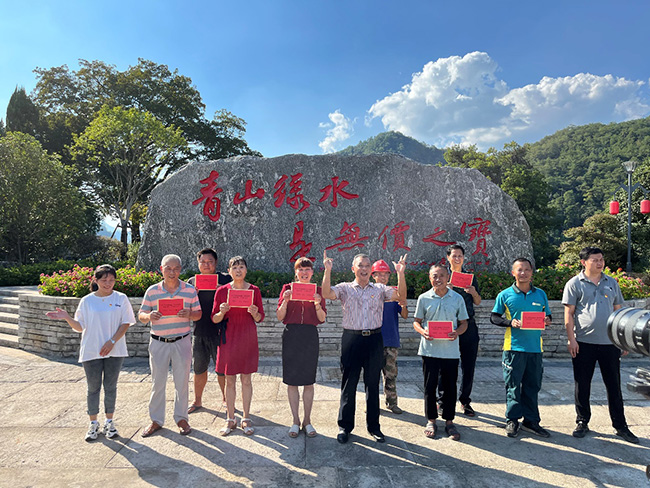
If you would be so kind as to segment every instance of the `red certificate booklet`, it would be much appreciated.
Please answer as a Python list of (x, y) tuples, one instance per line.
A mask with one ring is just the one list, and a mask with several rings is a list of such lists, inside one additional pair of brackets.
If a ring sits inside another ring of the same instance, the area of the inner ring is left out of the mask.
[(453, 321), (427, 321), (429, 337), (432, 339), (438, 339), (451, 340), (448, 335), (450, 333), (453, 331)]
[(243, 308), (247, 308), (253, 304), (253, 290), (247, 290), (230, 289), (228, 292), (227, 303), (232, 307)]
[(216, 290), (218, 286), (218, 274), (210, 274), (206, 275), (200, 274), (195, 276), (195, 288), (198, 290)]
[(472, 285), (473, 278), (473, 274), (458, 272), (452, 272), (451, 278), (450, 282), (453, 286), (461, 288), (467, 288)]
[(302, 301), (313, 301), (317, 290), (317, 285), (309, 283), (301, 283), (295, 282), (291, 284), (291, 291), (292, 293), (291, 300)]
[(158, 299), (158, 311), (164, 316), (172, 316), (177, 315), (178, 312), (184, 308), (184, 300), (181, 298), (172, 298), (168, 299)]
[(522, 312), (521, 317), (521, 329), (534, 330), (545, 330), (545, 319), (546, 315), (545, 312)]

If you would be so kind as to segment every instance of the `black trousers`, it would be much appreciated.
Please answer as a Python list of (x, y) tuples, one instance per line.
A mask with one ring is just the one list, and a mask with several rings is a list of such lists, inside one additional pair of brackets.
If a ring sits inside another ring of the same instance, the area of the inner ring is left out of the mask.
[[(472, 390), (479, 344), (479, 336), (478, 329), (473, 317), (470, 317), (467, 331), (459, 336), (460, 363), (461, 369), (461, 384), (458, 399), (461, 404), (466, 405), (471, 403), (471, 394)], [(439, 380), (438, 389), (438, 400), (442, 401), (444, 390), (441, 379)]]
[(582, 421), (589, 422), (591, 417), (590, 399), (591, 383), (596, 363), (598, 363), (607, 393), (609, 412), (613, 427), (618, 429), (626, 426), (621, 388), (620, 369), (620, 363), (621, 351), (615, 346), (610, 344), (606, 345), (593, 344), (578, 342), (580, 352), (572, 359), (574, 372), (575, 388), (576, 422)]
[(454, 420), (455, 414), (456, 392), (457, 394), (456, 384), (458, 373), (459, 359), (451, 359), (435, 358), (423, 356), (424, 394), (424, 409), (427, 420), (433, 420), (438, 417), (436, 392), (440, 377), (440, 385), (443, 391), (442, 396), (442, 418), (446, 420)]
[(366, 423), (368, 431), (375, 431), (380, 429), (379, 418), (380, 414), (379, 403), (379, 393), (380, 377), (383, 361), (383, 340), (381, 332), (367, 336), (357, 335), (344, 331), (342, 338), (341, 357), (342, 384), (338, 422), (339, 427), (349, 432), (354, 429), (356, 401), (356, 391), (362, 368), (366, 397)]

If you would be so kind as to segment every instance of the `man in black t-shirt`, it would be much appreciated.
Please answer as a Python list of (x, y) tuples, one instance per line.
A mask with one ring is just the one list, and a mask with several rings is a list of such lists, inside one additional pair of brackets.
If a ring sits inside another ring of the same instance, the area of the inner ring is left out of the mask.
[[(211, 319), (215, 290), (199, 290), (198, 295), (202, 312), (201, 318), (194, 322), (193, 347), (194, 391), (195, 399), (188, 409), (188, 413), (192, 413), (202, 408), (202, 395), (208, 379), (208, 368), (211, 358), (216, 366), (217, 349), (220, 344), (225, 341), (226, 320), (218, 324), (214, 324)], [(232, 281), (231, 276), (225, 273), (216, 273), (217, 255), (213, 249), (207, 248), (197, 252), (197, 259), (200, 274), (207, 275), (217, 274), (218, 280), (217, 288)], [(222, 400), (225, 404), (225, 375), (217, 371), (217, 377), (222, 396)], [(191, 277), (187, 282), (195, 287), (195, 277)]]

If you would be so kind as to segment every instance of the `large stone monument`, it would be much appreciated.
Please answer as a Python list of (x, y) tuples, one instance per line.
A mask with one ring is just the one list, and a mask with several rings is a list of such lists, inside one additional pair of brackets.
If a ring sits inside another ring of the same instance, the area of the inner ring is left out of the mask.
[(395, 155), (344, 156), (332, 155), (315, 156), (288, 155), (274, 158), (238, 157), (218, 161), (189, 163), (158, 186), (152, 193), (137, 264), (146, 269), (157, 269), (163, 254), (178, 253), (187, 265), (196, 266), (195, 252), (205, 247), (213, 247), (220, 257), (221, 267), (234, 255), (245, 256), (250, 269), (287, 272), (292, 270), (292, 262), (302, 256), (314, 258), (319, 269), (324, 249), (333, 258), (335, 270), (349, 270), (353, 256), (361, 251), (369, 254), (372, 260), (383, 258), (389, 262), (408, 252), (409, 266), (423, 268), (443, 260), (448, 244), (459, 243), (465, 248), (467, 268), (475, 270), (507, 270), (515, 256), (532, 257), (529, 227), (514, 200), (476, 170), (426, 165)]

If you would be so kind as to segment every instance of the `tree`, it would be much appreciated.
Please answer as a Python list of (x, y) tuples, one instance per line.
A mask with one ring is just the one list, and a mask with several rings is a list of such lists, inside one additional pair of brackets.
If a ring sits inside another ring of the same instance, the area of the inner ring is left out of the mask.
[(6, 130), (11, 131), (19, 131), (37, 138), (39, 134), (39, 110), (26, 93), (23, 87), (17, 87), (11, 97), (8, 104), (6, 118)]
[(537, 265), (550, 265), (555, 259), (555, 249), (549, 244), (548, 233), (551, 226), (553, 213), (549, 205), (549, 197), (550, 189), (544, 176), (531, 165), (527, 157), (528, 145), (522, 146), (512, 142), (504, 145), (503, 150), (499, 151), (493, 148), (484, 153), (477, 150), (476, 146), (465, 147), (459, 146), (453, 146), (445, 152), (445, 158), (450, 166), (475, 168), (514, 199), (529, 225), (534, 252)]
[(103, 106), (97, 116), (83, 133), (75, 138), (75, 142), (71, 149), (71, 153), (82, 169), (85, 179), (102, 203), (104, 209), (120, 221), (124, 257), (127, 249), (128, 226), (133, 206), (138, 202), (144, 202), (152, 189), (171, 171), (183, 163), (178, 154), (186, 149), (186, 142), (181, 134), (181, 130), (172, 126), (168, 127), (150, 113), (131, 108)]
[(67, 256), (77, 256), (87, 242), (93, 240), (98, 227), (97, 211), (88, 202), (80, 190), (74, 186), (69, 173), (55, 156), (49, 155), (32, 136), (19, 132), (9, 132), (0, 139), (0, 252), (6, 260), (24, 263)]
[(623, 237), (620, 224), (615, 216), (604, 213), (600, 213), (587, 218), (582, 226), (569, 229), (563, 233), (569, 240), (564, 242), (560, 245), (558, 263), (563, 264), (575, 264), (579, 262), (579, 251), (585, 247), (590, 246), (599, 247), (603, 252), (606, 264), (611, 268), (616, 269), (624, 266), (627, 252), (626, 241)]
[(4, 136), (6, 134), (6, 130), (5, 126), (4, 121), (3, 119), (0, 119), (0, 137)]
[(172, 71), (166, 66), (140, 58), (138, 64), (123, 71), (118, 71), (115, 66), (99, 61), (80, 60), (80, 70), (71, 72), (65, 65), (48, 69), (35, 69), (38, 79), (34, 94), (37, 105), (43, 109), (48, 135), (45, 147), (53, 151), (63, 151), (66, 145), (72, 144), (73, 135), (83, 132), (103, 106), (133, 108), (150, 113), (168, 127), (174, 126), (180, 129), (184, 138), (189, 144), (175, 155), (178, 160), (222, 158), (247, 154), (260, 155), (250, 149), (243, 137), (245, 133), (245, 121), (224, 110), (217, 111), (211, 121), (205, 117), (205, 106), (198, 91), (190, 78), (179, 74), (177, 70)]

